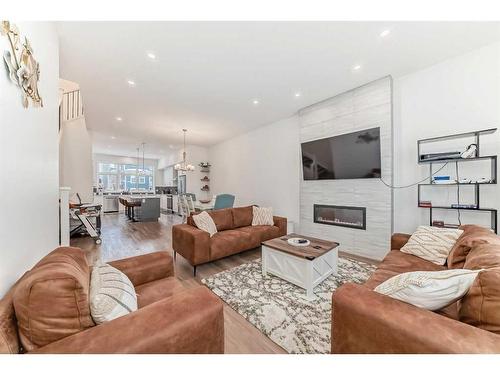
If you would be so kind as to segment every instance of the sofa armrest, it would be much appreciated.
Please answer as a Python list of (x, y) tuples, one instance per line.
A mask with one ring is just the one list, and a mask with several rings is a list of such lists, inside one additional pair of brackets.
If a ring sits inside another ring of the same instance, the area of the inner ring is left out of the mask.
[(391, 250), (400, 250), (407, 242), (411, 236), (412, 235), (400, 233), (393, 233), (391, 237)]
[(332, 325), (332, 353), (500, 353), (500, 335), (495, 334), (391, 298), (373, 291), (361, 285), (347, 283), (335, 291), (333, 296)]
[(174, 271), (172, 257), (167, 252), (163, 251), (161, 252), (155, 252), (123, 259), (111, 262), (109, 264), (123, 272), (130, 279), (134, 286), (141, 285), (153, 281), (165, 278), (174, 275)]
[(189, 224), (180, 224), (172, 226), (172, 245), (173, 249), (184, 257), (192, 266), (205, 263), (210, 261), (210, 236), (208, 232), (199, 229)]
[(218, 354), (224, 352), (224, 331), (223, 304), (214, 294), (204, 287), (200, 286), (161, 300), (127, 315), (60, 340), (35, 350), (29, 353), (196, 353), (214, 353)]
[(274, 227), (275, 226), (277, 226), (279, 229), (279, 235), (282, 236), (283, 236), (287, 234), (287, 218), (278, 216), (273, 216)]

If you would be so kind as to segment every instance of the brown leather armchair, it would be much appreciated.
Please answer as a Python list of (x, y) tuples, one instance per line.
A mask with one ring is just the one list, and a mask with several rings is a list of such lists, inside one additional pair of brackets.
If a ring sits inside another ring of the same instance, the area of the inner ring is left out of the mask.
[[(23, 334), (19, 333), (22, 322), (27, 318), (17, 316), (14, 308), (16, 300), (24, 291), (15, 288), (24, 288), (23, 278), (28, 276), (38, 267), (43, 266), (43, 260), (24, 276), (0, 302), (0, 353), (17, 353), (21, 352), (36, 353), (224, 353), (224, 327), (222, 302), (212, 293), (204, 287), (185, 288), (174, 276), (172, 258), (165, 252), (156, 252), (109, 263), (114, 267), (119, 269), (127, 275), (134, 285), (138, 296), (138, 310), (122, 317), (103, 324), (84, 328), (78, 332), (53, 341), (45, 345), (29, 349), (23, 348)], [(79, 254), (74, 248), (59, 248), (43, 259), (64, 253), (65, 249), (71, 249), (73, 258)], [(78, 249), (82, 255), (78, 260), (85, 272), (85, 257), (82, 250)], [(54, 267), (53, 259), (49, 266)]]

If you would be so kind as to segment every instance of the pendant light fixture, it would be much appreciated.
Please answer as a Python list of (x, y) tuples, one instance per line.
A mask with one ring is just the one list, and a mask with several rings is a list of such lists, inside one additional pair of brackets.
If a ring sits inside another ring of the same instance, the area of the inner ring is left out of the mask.
[(186, 137), (187, 129), (183, 129), (184, 137), (184, 142), (183, 157), (182, 162), (175, 165), (174, 168), (175, 170), (185, 172), (190, 171), (194, 171), (195, 167), (187, 162), (186, 159)]
[(145, 167), (145, 142), (141, 143), (142, 147), (142, 170), (139, 170), (139, 175), (143, 176), (144, 175), (146, 174)]

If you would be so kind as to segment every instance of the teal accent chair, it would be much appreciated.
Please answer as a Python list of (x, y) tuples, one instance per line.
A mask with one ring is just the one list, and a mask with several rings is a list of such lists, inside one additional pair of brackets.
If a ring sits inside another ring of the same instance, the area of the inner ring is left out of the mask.
[(235, 196), (230, 194), (219, 194), (221, 195), (217, 195), (215, 201), (213, 209), (215, 210), (220, 209), (228, 208), (232, 208), (234, 204)]

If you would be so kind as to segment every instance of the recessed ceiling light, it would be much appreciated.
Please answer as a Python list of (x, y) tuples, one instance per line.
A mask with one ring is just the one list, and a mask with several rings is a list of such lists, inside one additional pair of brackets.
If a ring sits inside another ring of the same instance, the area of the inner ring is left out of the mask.
[(117, 138), (115, 136), (111, 136), (111, 139), (114, 140)]
[(123, 120), (122, 117), (116, 117), (116, 121), (121, 122)]
[(154, 60), (156, 59), (156, 55), (154, 53), (150, 52), (148, 52), (147, 55), (150, 59)]
[(255, 99), (254, 98), (253, 103), (254, 105), (258, 105), (260, 103), (259, 100)]
[(301, 92), (297, 92), (293, 95), (296, 97), (297, 97), (297, 98), (302, 96)]
[(133, 87), (134, 85), (135, 87), (135, 82), (132, 80), (127, 80), (128, 85)]
[(175, 148), (174, 147), (174, 145), (170, 144), (168, 147), (171, 149)]
[(357, 64), (359, 65), (352, 66), (354, 67), (352, 68), (355, 72), (356, 71), (361, 69), (361, 65)]
[(385, 29), (387, 30), (383, 30), (380, 34), (380, 37), (384, 37), (388, 36), (391, 32), (391, 30), (389, 29)]

